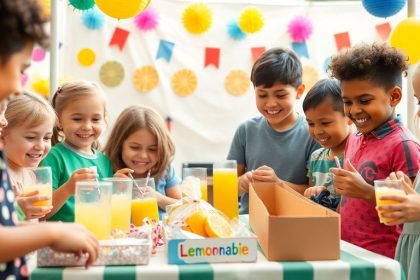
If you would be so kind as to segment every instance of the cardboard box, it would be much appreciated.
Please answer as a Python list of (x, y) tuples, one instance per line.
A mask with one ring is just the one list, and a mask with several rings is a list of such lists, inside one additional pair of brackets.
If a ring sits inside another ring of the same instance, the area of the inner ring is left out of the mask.
[[(114, 265), (144, 265), (148, 264), (150, 259), (152, 246), (150, 239), (146, 239), (126, 238), (128, 239), (100, 240), (100, 253), (98, 259), (93, 264), (93, 266)], [(37, 250), (37, 267), (61, 267), (84, 266), (87, 258), (86, 254), (82, 255), (80, 258), (71, 253), (63, 253), (55, 251), (48, 247)]]
[(271, 261), (299, 261), (322, 260), (335, 260), (340, 258), (340, 218), (339, 214), (311, 201), (284, 184), (264, 183), (250, 184), (249, 219), (250, 225), (256, 235), (260, 245), (265, 254), (267, 259)]
[(171, 233), (168, 227), (164, 225), (164, 230), (167, 246), (168, 264), (186, 264), (209, 263), (243, 262), (256, 262), (257, 258), (258, 245), (256, 237), (251, 233), (246, 237), (216, 238), (190, 239), (181, 239), (171, 238)]

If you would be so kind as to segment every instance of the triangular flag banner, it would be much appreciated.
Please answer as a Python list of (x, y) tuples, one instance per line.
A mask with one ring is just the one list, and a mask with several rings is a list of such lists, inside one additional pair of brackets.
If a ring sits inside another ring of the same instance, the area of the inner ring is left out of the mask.
[(173, 42), (166, 41), (164, 40), (160, 40), (160, 41), (157, 54), (156, 57), (156, 59), (163, 58), (168, 62), (171, 60), (173, 49), (175, 45)]
[(205, 48), (205, 58), (204, 67), (206, 67), (209, 65), (213, 65), (217, 68), (219, 68), (220, 49), (221, 48)]
[(350, 37), (348, 32), (344, 32), (342, 33), (338, 33), (334, 35), (336, 43), (337, 50), (339, 51), (345, 48), (347, 48), (351, 47), (350, 38)]
[(375, 27), (381, 39), (385, 41), (386, 40), (387, 40), (389, 36), (392, 29), (390, 24), (389, 22), (385, 22), (385, 23), (377, 25)]
[(253, 47), (255, 48), (251, 48), (251, 52), (253, 61), (254, 62), (258, 59), (261, 54), (265, 52), (265, 47)]
[(109, 46), (116, 45), (118, 46), (121, 51), (124, 47), (126, 43), (128, 36), (130, 32), (126, 30), (116, 27), (114, 31), (113, 35), (109, 44)]
[(309, 58), (309, 54), (306, 42), (292, 42), (292, 48), (297, 55), (301, 57), (304, 57)]

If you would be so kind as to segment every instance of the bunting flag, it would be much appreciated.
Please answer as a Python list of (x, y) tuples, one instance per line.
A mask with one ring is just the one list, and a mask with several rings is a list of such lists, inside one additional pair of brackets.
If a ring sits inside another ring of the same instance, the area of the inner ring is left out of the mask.
[(351, 47), (350, 38), (350, 37), (348, 32), (344, 32), (342, 33), (338, 33), (334, 35), (336, 43), (337, 50), (339, 51), (345, 48), (347, 48)]
[(164, 40), (160, 40), (160, 41), (157, 54), (156, 57), (156, 59), (162, 58), (164, 59), (168, 62), (170, 62), (172, 55), (173, 49), (175, 45), (173, 42), (171, 42)]
[(251, 48), (251, 52), (253, 61), (254, 62), (258, 59), (261, 54), (265, 52), (265, 47), (253, 47), (255, 48)]
[(387, 40), (389, 36), (392, 29), (390, 24), (389, 22), (385, 22), (385, 23), (377, 25), (375, 27), (381, 39), (385, 41)]
[(205, 58), (204, 67), (206, 67), (210, 65), (214, 65), (217, 68), (219, 68), (220, 52), (220, 48), (205, 48)]
[(306, 42), (304, 41), (302, 42), (292, 42), (292, 48), (297, 55), (301, 57), (304, 57), (309, 58), (309, 54)]
[(126, 30), (116, 27), (112, 36), (109, 46), (116, 45), (119, 47), (119, 48), (121, 52), (126, 43), (128, 36), (130, 32)]

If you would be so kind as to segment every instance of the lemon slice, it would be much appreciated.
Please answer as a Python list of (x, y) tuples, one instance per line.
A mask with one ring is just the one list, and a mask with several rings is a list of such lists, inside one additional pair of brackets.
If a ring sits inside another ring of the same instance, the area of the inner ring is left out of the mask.
[(233, 230), (228, 220), (221, 215), (219, 214), (209, 214), (207, 218), (205, 225), (206, 233), (207, 231), (208, 236), (213, 237), (222, 238), (231, 237), (233, 234)]

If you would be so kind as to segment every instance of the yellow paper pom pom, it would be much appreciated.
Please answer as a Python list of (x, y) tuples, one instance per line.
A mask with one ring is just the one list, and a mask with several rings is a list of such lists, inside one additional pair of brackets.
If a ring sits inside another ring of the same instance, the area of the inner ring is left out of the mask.
[(159, 83), (159, 78), (158, 74), (156, 70), (153, 66), (149, 65), (147, 65), (137, 69), (134, 73), (133, 78), (133, 82), (137, 90), (141, 92), (148, 92), (156, 88)]
[(48, 97), (50, 93), (49, 88), (49, 81), (48, 79), (40, 78), (41, 77), (37, 78), (36, 79), (32, 84), (32, 87), (35, 92), (45, 97)]
[(195, 34), (201, 34), (207, 31), (210, 27), (212, 23), (212, 13), (208, 6), (202, 3), (193, 3), (188, 6), (184, 11), (182, 18), (184, 26), (190, 33)]
[(86, 67), (90, 66), (95, 62), (96, 58), (94, 51), (88, 48), (84, 48), (79, 51), (77, 57), (79, 64)]
[(195, 91), (197, 84), (197, 79), (195, 74), (190, 70), (186, 69), (183, 69), (178, 71), (173, 75), (172, 80), (172, 88), (175, 93), (181, 96), (186, 96), (191, 94)]
[(251, 34), (260, 31), (264, 24), (264, 21), (262, 17), (261, 13), (257, 8), (249, 7), (250, 8), (245, 8), (242, 12), (239, 18), (238, 24), (241, 30), (245, 33)]
[(38, 0), (38, 2), (41, 7), (43, 15), (46, 18), (50, 18), (51, 10), (51, 0)]
[(303, 74), (302, 81), (305, 86), (305, 92), (308, 92), (319, 79), (319, 75), (317, 70), (314, 67), (306, 65), (304, 66), (303, 67)]
[(240, 70), (233, 70), (226, 76), (225, 81), (225, 88), (228, 93), (234, 96), (240, 96), (246, 93), (246, 92), (249, 87), (250, 83), (250, 79), (248, 76), (244, 71)]

